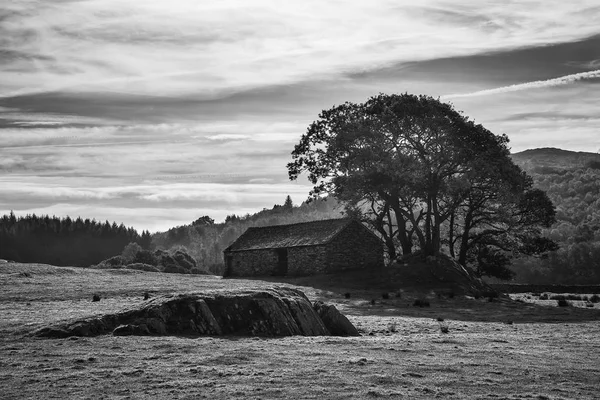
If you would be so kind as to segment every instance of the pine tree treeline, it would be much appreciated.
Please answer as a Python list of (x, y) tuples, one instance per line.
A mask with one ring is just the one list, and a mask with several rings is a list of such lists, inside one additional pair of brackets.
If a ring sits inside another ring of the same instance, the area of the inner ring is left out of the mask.
[(29, 215), (22, 217), (16, 217), (12, 212), (8, 215), (3, 215), (0, 219), (0, 258), (25, 263), (44, 263), (62, 266), (89, 266), (120, 253), (129, 242), (138, 242), (142, 247), (149, 248), (151, 244), (151, 234), (146, 231), (140, 236), (135, 229), (114, 223), (79, 218), (73, 219), (69, 217), (62, 218), (45, 216)]

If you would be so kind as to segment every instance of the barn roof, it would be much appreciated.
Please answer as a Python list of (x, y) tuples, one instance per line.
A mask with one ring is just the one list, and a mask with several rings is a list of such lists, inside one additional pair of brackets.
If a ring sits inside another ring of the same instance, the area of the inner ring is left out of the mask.
[(224, 252), (233, 251), (253, 250), (320, 245), (325, 244), (332, 240), (334, 237), (353, 221), (352, 219), (329, 219), (324, 220), (286, 225), (280, 225), (261, 227), (253, 227), (249, 228), (233, 243)]

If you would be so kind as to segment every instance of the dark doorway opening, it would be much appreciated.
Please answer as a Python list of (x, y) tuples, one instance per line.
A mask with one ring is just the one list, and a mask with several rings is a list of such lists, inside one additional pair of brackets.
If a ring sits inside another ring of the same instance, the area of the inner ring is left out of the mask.
[(231, 276), (233, 267), (233, 256), (229, 255), (227, 255), (226, 258), (226, 268), (223, 275), (224, 277)]
[(288, 251), (287, 247), (282, 249), (277, 249), (278, 260), (278, 264), (277, 269), (275, 274), (281, 276), (283, 276), (287, 274), (288, 270)]

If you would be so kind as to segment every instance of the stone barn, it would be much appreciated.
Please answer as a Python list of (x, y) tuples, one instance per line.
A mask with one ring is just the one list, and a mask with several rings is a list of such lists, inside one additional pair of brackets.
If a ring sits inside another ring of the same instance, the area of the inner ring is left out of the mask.
[(224, 251), (225, 267), (224, 276), (306, 275), (364, 268), (377, 268), (383, 266), (383, 248), (381, 240), (360, 222), (352, 219), (332, 219), (296, 224), (248, 228), (243, 234)]

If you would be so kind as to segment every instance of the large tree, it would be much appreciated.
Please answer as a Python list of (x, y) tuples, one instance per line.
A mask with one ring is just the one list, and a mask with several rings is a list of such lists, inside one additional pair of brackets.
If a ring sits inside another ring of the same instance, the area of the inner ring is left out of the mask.
[(345, 203), (348, 213), (366, 220), (379, 232), (392, 259), (399, 253), (410, 254), (417, 247), (426, 256), (437, 256), (443, 251), (464, 265), (472, 264), (479, 273), (506, 276), (508, 259), (518, 253), (539, 254), (554, 247), (553, 243), (540, 237), (540, 228), (550, 226), (554, 221), (554, 207), (543, 191), (532, 190), (532, 181), (510, 158), (506, 135), (495, 135), (455, 110), (452, 106), (427, 96), (381, 94), (361, 104), (347, 102), (321, 113), (318, 120), (311, 124), (292, 153), (293, 161), (287, 165), (292, 181), (305, 171), (314, 186), (310, 195), (316, 197), (331, 194)]

